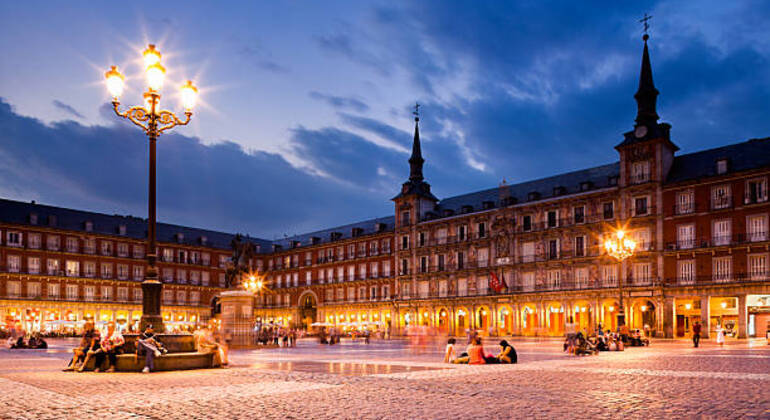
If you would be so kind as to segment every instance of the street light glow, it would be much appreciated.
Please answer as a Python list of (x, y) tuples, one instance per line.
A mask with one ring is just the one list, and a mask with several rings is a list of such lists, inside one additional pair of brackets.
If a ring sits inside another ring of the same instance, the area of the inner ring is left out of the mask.
[(146, 68), (146, 74), (149, 87), (153, 90), (158, 91), (162, 88), (165, 77), (165, 69), (160, 63), (156, 63)]
[(105, 74), (107, 88), (111, 96), (116, 99), (122, 95), (124, 87), (124, 76), (117, 70), (117, 66), (113, 66)]
[(181, 88), (181, 95), (183, 107), (187, 110), (191, 110), (195, 107), (197, 100), (198, 93), (198, 89), (194, 86), (190, 80), (187, 80), (185, 84)]
[(161, 53), (156, 49), (154, 44), (149, 44), (147, 49), (143, 53), (143, 61), (146, 69), (156, 64), (160, 63), (161, 59)]

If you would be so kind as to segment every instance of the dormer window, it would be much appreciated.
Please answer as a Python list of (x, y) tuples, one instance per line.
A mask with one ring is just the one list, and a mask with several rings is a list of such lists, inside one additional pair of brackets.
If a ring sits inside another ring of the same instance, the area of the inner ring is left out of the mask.
[(184, 234), (182, 233), (177, 233), (176, 235), (176, 239), (177, 243), (182, 243), (184, 239)]
[(562, 195), (566, 193), (566, 188), (561, 186), (558, 186), (553, 188), (553, 196), (557, 196)]
[(528, 193), (528, 201), (534, 201), (539, 200), (541, 195), (540, 194), (539, 192), (532, 192)]
[(728, 163), (727, 159), (718, 159), (716, 163), (716, 168), (717, 174), (723, 174), (727, 173), (728, 169)]
[(85, 231), (89, 232), (93, 231), (93, 222), (89, 221), (86, 221), (84, 224)]
[(118, 227), (118, 231), (119, 235), (124, 236), (126, 235), (126, 229), (127, 231), (126, 225), (121, 225)]
[(205, 236), (201, 236), (200, 238), (200, 242), (202, 245), (206, 245), (207, 243), (207, 237)]
[(612, 176), (608, 178), (608, 185), (612, 186), (616, 186), (618, 183), (618, 177), (616, 176)]
[(589, 181), (585, 181), (580, 183), (580, 191), (586, 191), (590, 190), (593, 186), (593, 183)]
[(48, 222), (49, 226), (56, 226), (57, 222), (57, 219), (55, 215), (49, 215), (48, 218)]
[(631, 183), (641, 183), (646, 182), (650, 180), (650, 165), (648, 161), (644, 161), (642, 162), (633, 162), (631, 170)]
[(36, 213), (30, 213), (29, 218), (29, 223), (32, 225), (37, 225), (38, 221), (38, 217)]

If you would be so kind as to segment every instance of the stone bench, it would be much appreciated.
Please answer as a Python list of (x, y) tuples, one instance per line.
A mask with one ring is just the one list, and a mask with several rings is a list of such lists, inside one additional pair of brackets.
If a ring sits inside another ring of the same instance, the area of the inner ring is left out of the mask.
[[(168, 351), (168, 353), (154, 359), (155, 371), (163, 371), (197, 369), (220, 367), (215, 361), (215, 353), (201, 353), (196, 351), (194, 337), (188, 334), (169, 335), (171, 334), (158, 337)], [(126, 341), (122, 348), (122, 354), (117, 355), (116, 371), (124, 372), (140, 372), (144, 367), (145, 358), (143, 354), (136, 359), (135, 354), (137, 334), (128, 334), (124, 335)], [(95, 370), (95, 360), (92, 356), (84, 370)], [(100, 370), (107, 368), (108, 361), (103, 365)]]

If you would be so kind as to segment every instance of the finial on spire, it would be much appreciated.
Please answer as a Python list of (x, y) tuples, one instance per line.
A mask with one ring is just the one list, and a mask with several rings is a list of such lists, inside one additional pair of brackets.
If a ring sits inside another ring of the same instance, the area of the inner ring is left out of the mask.
[(420, 106), (418, 102), (416, 102), (414, 107), (414, 111), (412, 112), (415, 117), (415, 121), (419, 121), (419, 108)]
[(649, 20), (652, 19), (652, 16), (645, 13), (643, 18), (638, 21), (643, 24), (644, 33), (643, 35), (643, 39), (645, 42), (649, 39), (648, 30), (650, 26), (649, 24)]

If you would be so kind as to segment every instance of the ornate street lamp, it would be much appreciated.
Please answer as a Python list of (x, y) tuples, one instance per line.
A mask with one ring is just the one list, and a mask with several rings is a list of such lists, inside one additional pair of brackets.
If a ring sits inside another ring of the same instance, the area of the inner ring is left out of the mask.
[[(625, 232), (621, 229), (618, 229), (613, 236), (605, 240), (604, 246), (608, 255), (620, 262), (632, 256), (636, 246), (635, 241), (627, 237)], [(623, 301), (623, 280), (619, 273), (618, 283), (619, 295), (619, 304), (617, 318), (618, 322), (618, 326), (625, 324), (625, 317)]]
[(165, 69), (161, 64), (161, 54), (151, 43), (142, 55), (147, 81), (147, 90), (143, 93), (144, 105), (131, 107), (122, 113), (119, 109), (119, 98), (123, 92), (125, 78), (114, 65), (105, 74), (107, 88), (112, 97), (113, 109), (118, 116), (125, 118), (141, 128), (147, 135), (149, 139), (149, 188), (148, 211), (148, 245), (147, 256), (148, 266), (142, 286), (143, 296), (143, 312), (139, 327), (144, 329), (147, 324), (152, 324), (156, 331), (162, 332), (161, 299), (162, 283), (158, 280), (156, 238), (156, 140), (160, 134), (176, 126), (188, 125), (197, 99), (197, 88), (188, 80), (181, 88), (181, 95), (185, 118), (181, 121), (173, 112), (160, 109), (160, 93), (165, 77)]
[(243, 280), (242, 284), (245, 290), (250, 292), (256, 294), (262, 291), (264, 287), (264, 283), (262, 277), (255, 274), (250, 274)]

